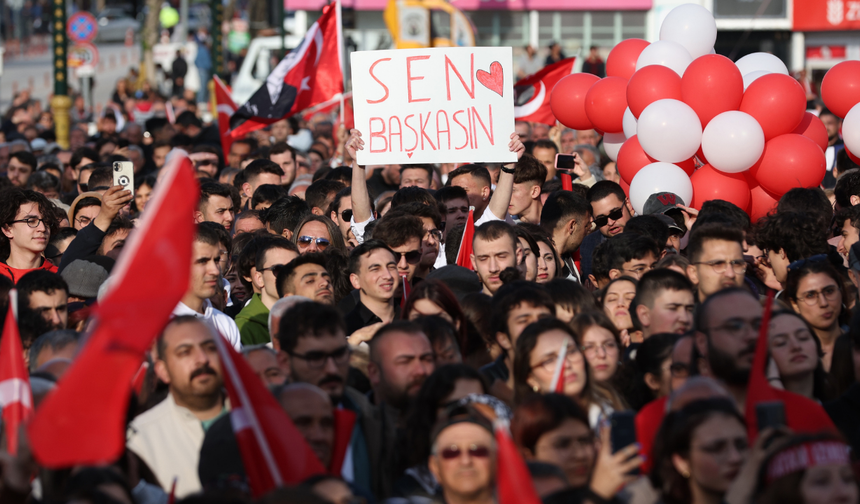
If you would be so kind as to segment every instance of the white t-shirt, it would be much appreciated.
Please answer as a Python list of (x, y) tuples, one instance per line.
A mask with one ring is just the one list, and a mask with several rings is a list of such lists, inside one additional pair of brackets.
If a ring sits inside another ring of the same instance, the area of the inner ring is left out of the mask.
[(204, 302), (204, 313), (202, 314), (195, 311), (180, 301), (173, 312), (173, 316), (188, 315), (192, 315), (202, 319), (213, 325), (218, 332), (238, 351), (242, 349), (240, 333), (235, 321), (227, 315), (213, 307), (210, 301), (207, 298)]

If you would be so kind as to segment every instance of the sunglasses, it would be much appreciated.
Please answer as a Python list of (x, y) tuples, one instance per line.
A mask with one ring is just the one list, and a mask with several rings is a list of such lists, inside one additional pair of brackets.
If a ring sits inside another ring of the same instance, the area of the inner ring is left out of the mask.
[(417, 264), (420, 260), (422, 256), (422, 252), (419, 250), (414, 250), (407, 252), (394, 252), (396, 262), (399, 263), (401, 258), (405, 258), (406, 262), (409, 264)]
[(341, 217), (342, 221), (346, 222), (351, 220), (353, 213), (352, 209), (346, 209), (341, 212)]
[(593, 222), (598, 229), (607, 225), (609, 220), (617, 221), (623, 217), (623, 206), (609, 212), (608, 216), (601, 216), (594, 219)]
[(304, 246), (309, 246), (314, 241), (320, 250), (324, 250), (326, 248), (330, 245), (330, 241), (328, 239), (320, 237), (304, 236), (305, 235), (298, 237), (297, 242)]
[[(480, 446), (473, 444), (469, 446), (467, 452), (471, 458), (485, 458), (489, 457), (489, 448), (485, 446)], [(461, 456), (462, 451), (460, 447), (455, 445), (443, 449), (440, 453), (441, 459), (450, 460), (458, 458)]]

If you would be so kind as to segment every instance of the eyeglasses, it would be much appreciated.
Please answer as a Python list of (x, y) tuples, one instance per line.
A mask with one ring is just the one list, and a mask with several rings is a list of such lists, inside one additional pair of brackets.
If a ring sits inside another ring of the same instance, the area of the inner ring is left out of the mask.
[(270, 271), (277, 277), (280, 271), (285, 265), (283, 264), (277, 264), (266, 268), (258, 269), (259, 273), (260, 272)]
[(348, 362), (351, 352), (349, 346), (346, 345), (331, 352), (317, 351), (311, 351), (304, 354), (289, 352), (290, 355), (305, 361), (310, 368), (322, 368), (330, 357), (336, 365), (341, 365)]
[(622, 206), (609, 212), (608, 216), (601, 216), (594, 218), (593, 222), (598, 229), (607, 225), (609, 220), (617, 221), (623, 217), (624, 202), (626, 202), (626, 198), (622, 204)]
[(40, 223), (44, 223), (47, 228), (47, 224), (44, 220), (34, 216), (31, 216), (25, 219), (15, 220), (11, 222), (11, 224), (18, 223), (25, 223), (31, 228), (37, 228)]
[(601, 347), (605, 353), (609, 353), (611, 351), (617, 351), (618, 347), (617, 343), (613, 340), (608, 340), (604, 342), (599, 344), (595, 343), (587, 343), (582, 346), (581, 351), (585, 354), (591, 354), (595, 352)]
[(745, 273), (747, 267), (747, 263), (741, 259), (728, 261), (724, 260), (718, 260), (703, 262), (694, 262), (693, 265), (705, 264), (710, 266), (716, 274), (722, 274), (726, 272), (729, 264), (731, 265), (735, 274), (740, 275)]
[[(490, 452), (488, 447), (474, 444), (471, 444), (466, 451), (471, 458), (488, 458)], [(445, 460), (450, 460), (458, 458), (461, 456), (462, 452), (461, 448), (455, 444), (441, 450), (440, 457)]]
[[(542, 368), (546, 373), (554, 373), (558, 357), (558, 355), (550, 355), (543, 361), (531, 367), (532, 371), (538, 368)], [(582, 357), (582, 354), (576, 344), (571, 342), (568, 346), (566, 355), (566, 359)]]
[(823, 288), (819, 291), (810, 291), (799, 294), (797, 298), (800, 301), (809, 306), (813, 306), (818, 303), (819, 297), (823, 296), (826, 301), (832, 301), (837, 298), (837, 294), (841, 294), (837, 286), (832, 285)]
[(433, 237), (436, 241), (441, 241), (442, 239), (443, 234), (441, 230), (437, 229), (431, 229), (433, 230), (428, 230), (425, 234), (425, 238), (429, 235)]
[(401, 258), (405, 258), (406, 262), (409, 264), (417, 264), (420, 260), (423, 253), (419, 250), (415, 250), (407, 252), (394, 252), (395, 256), (395, 262), (398, 263), (400, 262)]
[(672, 363), (670, 366), (670, 372), (673, 377), (680, 378), (684, 378), (688, 377), (690, 372), (689, 365), (683, 363), (677, 362), (679, 363)]
[(731, 319), (719, 326), (710, 329), (710, 331), (721, 331), (736, 337), (742, 335), (745, 329), (749, 328), (754, 332), (759, 332), (761, 325), (761, 318), (756, 318), (751, 321), (735, 318), (737, 319)]
[[(93, 220), (89, 217), (85, 216), (79, 216), (74, 220), (78, 223), (83, 227), (85, 227)], [(30, 226), (33, 227), (35, 226)]]
[(320, 237), (306, 236), (302, 236), (298, 237), (298, 244), (305, 246), (309, 246), (314, 241), (320, 250), (324, 250), (330, 245), (330, 241), (328, 239)]

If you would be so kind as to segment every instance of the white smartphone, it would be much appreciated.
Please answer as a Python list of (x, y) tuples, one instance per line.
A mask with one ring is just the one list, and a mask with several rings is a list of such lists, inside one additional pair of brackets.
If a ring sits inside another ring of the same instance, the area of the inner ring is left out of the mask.
[(128, 190), (134, 193), (134, 164), (130, 161), (118, 161), (113, 163), (113, 181), (114, 185), (121, 185), (126, 190)]

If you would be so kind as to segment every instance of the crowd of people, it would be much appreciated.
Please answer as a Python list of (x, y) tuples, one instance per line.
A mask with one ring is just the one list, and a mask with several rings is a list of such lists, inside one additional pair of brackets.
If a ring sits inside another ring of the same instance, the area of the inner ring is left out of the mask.
[[(361, 502), (483, 504), (499, 501), (494, 426), (505, 421), (531, 476), (530, 484), (545, 503), (857, 503), (860, 498), (854, 469), (860, 437), (860, 319), (855, 319), (860, 281), (860, 173), (839, 147), (838, 118), (832, 118), (832, 189), (798, 187), (786, 193), (768, 216), (753, 223), (744, 209), (716, 199), (694, 209), (674, 193), (655, 193), (636, 214), (597, 133), (518, 121), (508, 143), (516, 163), (359, 166), (354, 160), (365, 140), (322, 116), (282, 120), (237, 140), (223, 153), (216, 125), (201, 123), (193, 101), (173, 96), (174, 122), (157, 112), (138, 122), (122, 106), (99, 119), (94, 136), (74, 124), (70, 150), (54, 144), (53, 120), (36, 100), (18, 96), (0, 128), (0, 309), (4, 317), (11, 288), (17, 290), (19, 330), (36, 410), (82, 350), (92, 313), (159, 183), (171, 149), (188, 151), (200, 183), (188, 287), (145, 361), (150, 365), (127, 413), (127, 451), (119, 458), (94, 467), (39, 468), (24, 446), (15, 456), (0, 449), (0, 503), (251, 503), (249, 479), (235, 433), (215, 338), (224, 338), (245, 357), (328, 471), (293, 487), (279, 489), (255, 502), (348, 504)], [(760, 372), (783, 403), (781, 420), (760, 426), (755, 410)], [(113, 162), (133, 162), (134, 192), (113, 183)], [(575, 154), (576, 168), (564, 171), (554, 166), (556, 153)], [(754, 367), (759, 334), (766, 335), (767, 366)], [(338, 411), (356, 415), (350, 432), (334, 428)], [(564, 175), (571, 175), (573, 190), (561, 189)]]

